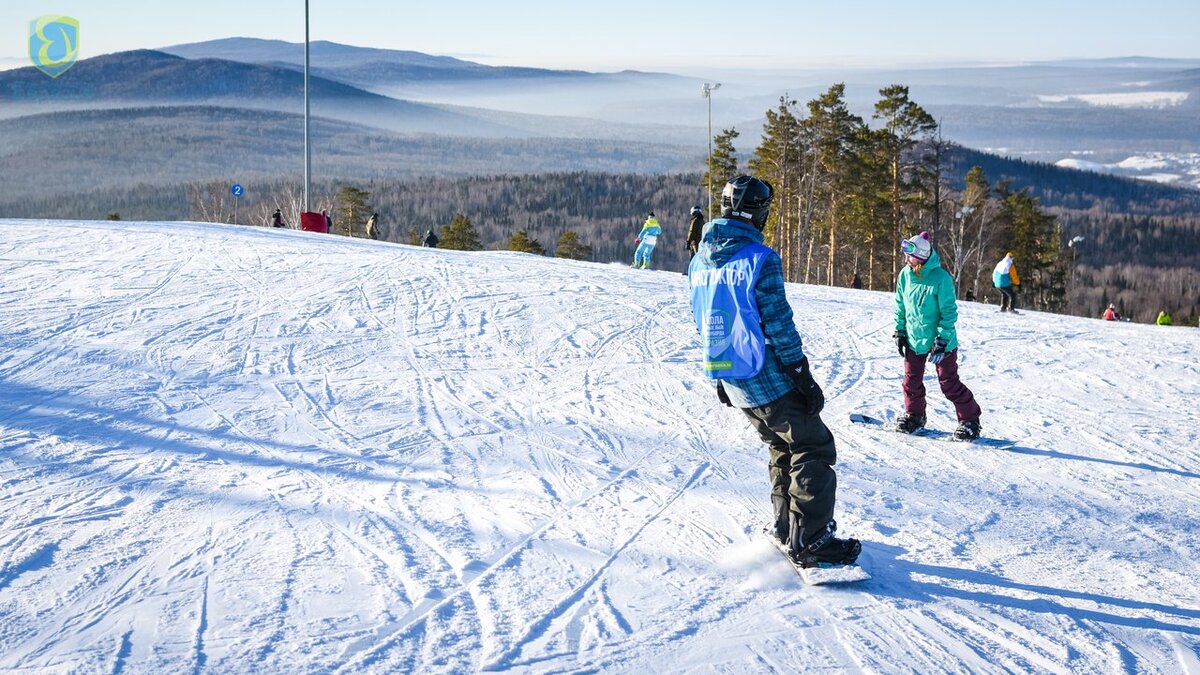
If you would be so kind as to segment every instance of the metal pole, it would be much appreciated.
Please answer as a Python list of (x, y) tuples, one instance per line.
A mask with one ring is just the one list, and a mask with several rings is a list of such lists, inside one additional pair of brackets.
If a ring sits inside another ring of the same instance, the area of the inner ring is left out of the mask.
[(304, 62), (304, 157), (305, 162), (304, 177), (304, 197), (303, 212), (310, 212), (311, 174), (311, 157), (309, 67), (310, 63), (309, 48), (310, 44), (309, 25), (309, 0), (305, 0), (305, 39)]
[(702, 86), (702, 95), (707, 99), (708, 115), (708, 155), (706, 175), (707, 175), (707, 182), (706, 189), (708, 196), (708, 217), (713, 217), (712, 204), (712, 191), (711, 178), (712, 166), (711, 162), (712, 158), (712, 131), (711, 96), (712, 92), (721, 87), (721, 83), (711, 84), (706, 82)]
[(711, 161), (712, 157), (711, 108), (711, 90), (706, 90), (708, 117), (707, 137), (708, 141), (707, 169), (708, 177), (707, 185), (708, 205), (708, 217), (712, 218), (712, 193), (711, 176), (712, 168)]

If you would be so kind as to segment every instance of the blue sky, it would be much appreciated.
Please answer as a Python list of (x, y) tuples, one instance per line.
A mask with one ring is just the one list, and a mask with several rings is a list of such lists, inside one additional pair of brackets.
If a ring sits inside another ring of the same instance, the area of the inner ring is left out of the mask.
[[(887, 66), (945, 62), (1004, 62), (1117, 56), (1200, 57), (1200, 3), (1196, 0), (1039, 0), (1012, 0), (1000, 4), (942, 0), (899, 2), (892, 0), (842, 0), (838, 1), (770, 0), (754, 3), (702, 0), (608, 0), (602, 3), (565, 0), (440, 0), (436, 2), (381, 2), (373, 0), (310, 0), (314, 40), (445, 54), (489, 64), (608, 70), (627, 68), (702, 73), (707, 69), (781, 69), (840, 66)], [(303, 0), (216, 0), (172, 2), (161, 0), (24, 0), (0, 5), (0, 57), (24, 57), (29, 20), (44, 14), (64, 14), (80, 20), (82, 57), (135, 48), (147, 48), (233, 36), (303, 40)]]

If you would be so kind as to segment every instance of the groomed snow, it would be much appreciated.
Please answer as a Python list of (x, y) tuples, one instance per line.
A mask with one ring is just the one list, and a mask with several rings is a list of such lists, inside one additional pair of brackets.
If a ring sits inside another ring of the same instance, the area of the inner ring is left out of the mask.
[[(8, 221), (0, 252), (0, 668), (20, 672), (812, 672), (1200, 672), (1200, 330), (1102, 322), (1031, 312), (1011, 317), (974, 303), (961, 306), (962, 375), (984, 407), (984, 434), (1016, 444), (1005, 451), (850, 426), (849, 412), (885, 415), (899, 406), (900, 363), (890, 340), (893, 299), (888, 293), (793, 285), (788, 290), (838, 441), (840, 532), (862, 538), (873, 581), (850, 587), (807, 587), (756, 532), (767, 517), (766, 452), (739, 412), (720, 407), (699, 370), (683, 275), (498, 252), (459, 253), (282, 231), (201, 224)], [(952, 410), (930, 378), (930, 426), (952, 429)]]

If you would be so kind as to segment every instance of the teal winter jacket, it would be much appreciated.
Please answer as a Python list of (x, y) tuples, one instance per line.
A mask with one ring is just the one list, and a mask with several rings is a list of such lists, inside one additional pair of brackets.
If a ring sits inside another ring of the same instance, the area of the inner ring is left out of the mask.
[(906, 332), (910, 349), (919, 354), (926, 354), (932, 349), (935, 338), (942, 337), (947, 343), (946, 352), (952, 351), (957, 348), (956, 328), (957, 312), (954, 282), (951, 276), (940, 264), (940, 258), (935, 249), (921, 269), (917, 271), (906, 265), (899, 275), (897, 284), (896, 299), (897, 306), (895, 318), (897, 330)]

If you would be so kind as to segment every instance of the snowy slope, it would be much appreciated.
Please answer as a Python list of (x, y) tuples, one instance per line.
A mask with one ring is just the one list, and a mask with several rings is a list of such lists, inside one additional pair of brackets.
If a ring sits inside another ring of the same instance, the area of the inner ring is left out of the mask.
[[(901, 361), (892, 351), (889, 294), (789, 286), (801, 333), (829, 400), (825, 418), (839, 440), (840, 532), (862, 538), (873, 581), (853, 587), (807, 587), (756, 533), (768, 514), (765, 449), (738, 412), (720, 407), (700, 373), (683, 276), (500, 252), (458, 253), (281, 231), (209, 225), (3, 221), (0, 266), (0, 670), (96, 672), (726, 672), (881, 671), (1200, 672), (1200, 330), (1110, 323), (1029, 312), (1013, 318), (984, 305), (962, 305), (962, 374), (984, 407), (984, 434), (1016, 442), (1005, 451), (850, 426), (851, 410), (883, 415), (898, 408)], [(931, 426), (952, 429), (952, 410), (931, 381)]]

